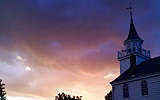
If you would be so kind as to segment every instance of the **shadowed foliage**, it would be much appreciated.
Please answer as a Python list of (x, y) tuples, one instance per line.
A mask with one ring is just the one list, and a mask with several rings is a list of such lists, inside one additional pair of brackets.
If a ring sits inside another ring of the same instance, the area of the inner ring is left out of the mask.
[(64, 93), (59, 93), (58, 96), (55, 97), (55, 100), (81, 100), (82, 96), (72, 96), (71, 98), (71, 95), (68, 95)]
[(105, 96), (105, 100), (112, 100), (112, 91), (111, 91)]
[(0, 80), (0, 100), (6, 100), (6, 95), (5, 88), (5, 84), (3, 84), (1, 78)]

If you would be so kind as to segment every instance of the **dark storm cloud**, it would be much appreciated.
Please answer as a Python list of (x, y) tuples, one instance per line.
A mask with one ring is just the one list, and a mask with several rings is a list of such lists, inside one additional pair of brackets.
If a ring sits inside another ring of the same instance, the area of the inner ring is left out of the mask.
[[(125, 9), (128, 5), (129, 1), (127, 0), (123, 0), (120, 2), (113, 0), (83, 0), (79, 1), (71, 0), (33, 0), (17, 0), (11, 1), (1, 1), (1, 8), (0, 10), (2, 13), (0, 26), (1, 30), (1, 45), (7, 48), (11, 48), (11, 47), (15, 50), (25, 51), (31, 53), (34, 59), (33, 55), (36, 55), (36, 57), (42, 57), (49, 56), (46, 58), (50, 59), (55, 58), (52, 56), (59, 56), (60, 52), (66, 52), (61, 56), (68, 56), (67, 53), (69, 53), (72, 55), (73, 51), (78, 51), (75, 53), (81, 52), (79, 48), (89, 48), (93, 49), (99, 46), (110, 39), (110, 38), (114, 39), (122, 40), (127, 35), (129, 23), (129, 16), (127, 10)], [(150, 3), (151, 1), (142, 0), (134, 2), (134, 6), (136, 6), (135, 14), (142, 16), (146, 14), (149, 14), (152, 6)], [(135, 22), (139, 23), (138, 19), (137, 16)], [(56, 49), (58, 45), (61, 45), (61, 48)], [(149, 19), (142, 19), (143, 22), (147, 20)], [(52, 45), (56, 42), (56, 47)], [(95, 58), (98, 60), (100, 56)], [(110, 56), (105, 55), (109, 58)], [(150, 15), (149, 18), (153, 16)], [(41, 62), (40, 60), (36, 62)], [(107, 49), (110, 51), (110, 48)], [(32, 59), (32, 61), (36, 61)], [(59, 59), (62, 60), (62, 58)]]
[[(25, 52), (28, 56), (32, 63), (38, 63), (45, 66), (41, 61), (42, 59), (46, 63), (50, 60), (55, 60), (64, 64), (56, 65), (59, 66), (67, 66), (68, 62), (72, 62), (74, 59), (74, 57), (69, 57), (69, 55), (79, 57), (86, 55), (82, 53), (88, 52), (88, 49), (92, 51), (92, 49), (99, 49), (99, 46), (107, 42), (112, 39), (112, 41), (117, 42), (124, 40), (128, 32), (129, 20), (129, 13), (125, 8), (128, 6), (129, 0), (123, 0), (120, 2), (113, 0), (83, 0), (79, 1), (71, 0), (37, 0), (15, 0), (13, 1), (1, 1), (1, 9), (0, 9), (2, 13), (0, 26), (1, 30), (1, 45), (7, 49), (11, 50), (11, 48), (16, 51)], [(134, 7), (136, 7), (134, 11), (135, 19), (135, 23), (138, 28), (137, 29), (140, 35), (148, 39), (149, 33), (159, 25), (158, 21), (153, 20), (157, 16), (156, 12), (153, 12), (152, 9), (158, 9), (154, 6), (152, 6), (156, 3), (149, 0), (141, 0), (133, 3)], [(118, 47), (117, 43), (116, 46), (110, 47), (105, 51), (107, 55), (103, 55), (102, 51), (98, 52), (90, 52), (90, 59), (86, 60), (86, 62), (97, 60), (98, 61), (104, 61), (101, 59), (110, 59), (112, 55), (109, 55), (108, 51), (114, 51), (111, 49), (115, 48), (115, 50), (112, 54), (116, 53)], [(83, 56), (82, 59), (78, 60), (78, 62), (83, 61)], [(147, 23), (151, 23), (154, 25), (148, 25)], [(92, 56), (96, 56), (94, 60), (93, 59)], [(151, 47), (150, 44), (146, 46)], [(154, 32), (155, 36), (158, 35)], [(153, 13), (156, 16), (152, 16)], [(152, 36), (151, 39), (155, 39)], [(53, 66), (52, 64), (50, 65), (47, 66)], [(146, 18), (145, 16), (149, 16)], [(39, 60), (39, 58), (43, 58)]]

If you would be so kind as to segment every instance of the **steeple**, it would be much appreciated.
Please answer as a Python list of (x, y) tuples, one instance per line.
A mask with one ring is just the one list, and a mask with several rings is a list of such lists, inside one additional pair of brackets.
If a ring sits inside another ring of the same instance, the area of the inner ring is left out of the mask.
[(148, 59), (150, 59), (150, 51), (145, 49), (143, 49), (143, 39), (140, 38), (136, 30), (133, 19), (132, 12), (132, 7), (130, 7), (126, 9), (130, 10), (130, 15), (131, 19), (130, 24), (129, 34), (127, 38), (124, 42), (125, 49), (120, 51), (118, 51), (118, 59), (120, 62), (120, 72), (121, 74), (131, 67), (132, 66), (129, 66), (134, 64), (133, 63), (131, 59), (133, 55), (135, 59), (134, 58), (134, 62), (135, 64), (133, 65), (138, 65), (139, 64), (144, 61)]
[(134, 24), (132, 14), (131, 15), (131, 19), (129, 33), (128, 38), (125, 40), (133, 40), (134, 39), (144, 41), (139, 37)]

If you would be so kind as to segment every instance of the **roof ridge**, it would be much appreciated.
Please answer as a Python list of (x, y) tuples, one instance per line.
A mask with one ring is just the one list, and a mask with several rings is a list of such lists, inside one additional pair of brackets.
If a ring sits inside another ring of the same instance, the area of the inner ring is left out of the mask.
[(159, 68), (160, 64), (160, 56), (156, 57), (155, 57), (145, 61), (140, 64), (136, 66), (136, 73), (134, 77), (132, 77), (131, 68), (127, 69), (125, 72), (120, 75), (114, 80), (111, 82), (111, 84), (115, 82), (123, 81), (124, 80), (128, 80), (128, 79), (137, 77), (150, 74), (158, 72), (160, 72), (160, 66)]

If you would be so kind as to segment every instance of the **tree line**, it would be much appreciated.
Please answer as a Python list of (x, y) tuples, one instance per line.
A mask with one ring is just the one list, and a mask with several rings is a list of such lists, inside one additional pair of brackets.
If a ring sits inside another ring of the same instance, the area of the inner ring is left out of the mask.
[[(82, 96), (74, 96), (68, 95), (64, 93), (59, 93), (56, 97), (55, 95), (55, 100), (81, 100), (82, 98)], [(5, 88), (5, 84), (1, 82), (3, 81), (0, 79), (0, 100), (6, 100), (6, 95)], [(111, 91), (105, 96), (105, 100), (112, 100), (112, 91)]]

